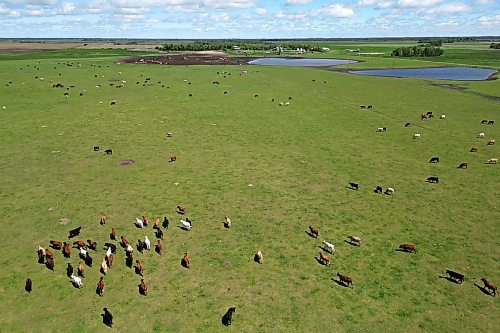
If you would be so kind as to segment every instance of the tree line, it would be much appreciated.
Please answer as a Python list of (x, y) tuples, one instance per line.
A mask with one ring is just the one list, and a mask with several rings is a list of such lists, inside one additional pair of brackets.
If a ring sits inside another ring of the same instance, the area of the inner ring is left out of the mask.
[(228, 42), (196, 42), (192, 43), (168, 43), (161, 46), (157, 46), (156, 49), (164, 51), (205, 51), (220, 50), (225, 51), (232, 50), (234, 46), (238, 46), (242, 50), (257, 50), (264, 51), (279, 47), (286, 49), (294, 49), (301, 48), (308, 51), (314, 51), (319, 52), (322, 48), (318, 46), (300, 43), (283, 43), (279, 44), (271, 43), (259, 43), (237, 42), (230, 43)]
[(500, 43), (491, 43), (490, 46), (490, 48), (496, 49), (500, 49)]
[(431, 57), (440, 56), (444, 54), (444, 50), (439, 47), (434, 46), (430, 45), (416, 45), (418, 46), (406, 47), (401, 47), (396, 49), (392, 51), (391, 56), (404, 57)]

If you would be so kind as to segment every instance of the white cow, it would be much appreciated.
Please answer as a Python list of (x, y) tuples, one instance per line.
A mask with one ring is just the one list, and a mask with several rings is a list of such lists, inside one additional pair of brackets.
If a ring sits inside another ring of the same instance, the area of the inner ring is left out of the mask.
[(482, 132), (478, 134), (478, 138), (484, 138), (485, 134), (486, 133)]
[(418, 134), (414, 134), (413, 138), (415, 139), (419, 139), (421, 136), (421, 135), (417, 133)]
[(145, 236), (144, 242), (147, 250), (150, 250), (151, 244), (149, 239), (148, 236)]
[(395, 191), (394, 190), (393, 188), (389, 187), (385, 192), (385, 194), (389, 195), (393, 195)]
[(321, 242), (327, 247), (329, 252), (333, 254), (335, 251), (335, 246), (332, 244), (324, 240)]
[(497, 164), (498, 159), (496, 158), (492, 158), (490, 159), (489, 159), (487, 163), (492, 164)]
[(108, 257), (112, 254), (112, 250), (111, 247), (108, 247), (106, 254), (106, 257), (110, 258)]
[(127, 244), (126, 251), (126, 252), (131, 253), (133, 253), (133, 247), (129, 244)]
[(137, 218), (136, 217), (136, 221), (133, 223), (139, 228), (143, 228), (143, 221), (141, 219)]
[(81, 288), (83, 285), (81, 278), (73, 275), (72, 273), (71, 275), (72, 283), (77, 286), (79, 287), (77, 288)]
[(108, 268), (108, 266), (105, 258), (103, 258), (101, 265), (101, 267), (103, 274), (107, 274)]
[(182, 224), (181, 228), (183, 228), (187, 230), (191, 230), (192, 226), (193, 225), (189, 222), (191, 221), (180, 220), (181, 226)]
[(446, 115), (444, 114), (443, 113), (440, 117), (440, 119), (446, 119)]
[(82, 248), (80, 248), (80, 255), (84, 257), (86, 257), (88, 252), (84, 249)]

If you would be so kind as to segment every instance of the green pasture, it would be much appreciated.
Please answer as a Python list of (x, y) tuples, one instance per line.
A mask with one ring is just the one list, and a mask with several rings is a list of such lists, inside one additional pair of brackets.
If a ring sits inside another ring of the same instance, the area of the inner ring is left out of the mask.
[[(112, 331), (102, 324), (100, 313), (105, 306), (114, 314), (114, 332), (490, 332), (500, 325), (498, 299), (485, 294), (475, 285), (483, 275), (499, 285), (499, 165), (486, 164), (487, 159), (500, 157), (498, 145), (486, 146), (486, 141), (500, 138), (499, 102), (469, 91), (494, 91), (498, 81), (468, 83), (469, 90), (444, 89), (425, 80), (366, 77), (315, 69), (242, 66), (194, 66), (118, 65), (113, 58), (35, 59), (0, 61), (0, 134), (0, 200), (2, 235), (0, 246), (0, 332), (95, 332)], [(149, 295), (138, 295), (139, 276), (125, 266), (124, 250), (118, 247), (114, 264), (104, 279), (106, 286), (103, 298), (95, 294), (100, 265), (112, 226), (134, 243), (148, 235), (154, 243), (152, 228), (136, 229), (132, 221), (143, 215), (169, 217), (170, 229), (164, 230), (163, 255), (134, 252), (134, 258), (143, 262)], [(56, 250), (54, 272), (37, 263), (36, 245), (49, 246), (49, 240), (67, 241), (68, 230), (82, 225), (81, 240), (97, 240), (99, 251), (93, 252), (94, 268), (86, 267), (83, 289), (74, 289), (65, 274), (66, 262), (78, 266), (75, 248), (69, 260)], [(336, 244), (330, 268), (317, 263), (322, 239)], [(186, 232), (176, 227), (182, 217), (174, 212), (177, 205), (186, 206), (194, 229)], [(465, 282), (459, 286), (441, 277), (448, 268), (465, 274)], [(353, 277), (354, 287), (349, 289), (334, 282), (336, 271)], [(231, 327), (223, 327), (220, 318), (230, 306), (237, 306)], [(416, 243), (417, 254), (394, 251), (403, 243)], [(395, 196), (374, 194), (375, 185), (395, 188)], [(344, 242), (349, 234), (364, 238), (361, 248)], [(191, 269), (186, 270), (179, 263), (185, 251), (191, 256)], [(309, 224), (320, 229), (319, 240), (306, 235)], [(256, 264), (252, 258), (259, 248), (264, 254), (264, 265)], [(33, 279), (33, 293), (23, 291), (26, 277)], [(419, 115), (432, 110), (436, 118), (421, 122)], [(224, 216), (232, 218), (233, 228), (223, 229)], [(428, 176), (439, 176), (439, 184), (425, 183)], [(105, 227), (97, 223), (104, 212), (109, 217)], [(348, 182), (359, 182), (359, 191), (347, 189)], [(432, 156), (440, 156), (441, 164), (428, 164)], [(495, 125), (480, 125), (481, 119), (496, 120)], [(129, 166), (116, 165), (127, 158), (136, 162)], [(91, 148), (114, 149), (111, 156)], [(456, 169), (461, 162), (468, 162), (468, 169)], [(71, 221), (66, 226), (57, 222), (64, 217)], [(387, 127), (387, 133), (376, 133), (377, 127)], [(168, 163), (170, 155), (177, 155), (177, 162)], [(476, 137), (480, 131), (486, 133), (484, 140)], [(412, 139), (414, 133), (422, 134), (419, 140)], [(359, 108), (370, 103), (372, 110)], [(51, 87), (60, 82), (65, 88)], [(475, 145), (477, 153), (468, 152)]]

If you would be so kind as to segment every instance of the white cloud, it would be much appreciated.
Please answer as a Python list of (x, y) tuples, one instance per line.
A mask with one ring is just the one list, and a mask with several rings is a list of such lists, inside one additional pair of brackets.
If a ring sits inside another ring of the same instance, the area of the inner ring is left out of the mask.
[(260, 15), (265, 15), (267, 12), (266, 8), (260, 7), (255, 9), (255, 13), (259, 14)]
[(481, 26), (496, 26), (496, 27), (500, 26), (500, 15), (496, 15), (494, 16), (482, 16), (478, 18), (478, 21)]
[(307, 4), (312, 2), (314, 0), (287, 0), (286, 6), (299, 6)]
[(351, 17), (355, 14), (354, 13), (352, 9), (339, 4), (331, 4), (333, 5), (324, 6), (314, 10), (312, 12), (313, 15), (320, 15), (339, 18), (344, 18)]
[(430, 14), (435, 13), (456, 13), (467, 12), (471, 10), (471, 9), (467, 4), (461, 3), (451, 3), (449, 4), (445, 4), (434, 9), (432, 9), (428, 11)]
[(399, 0), (397, 3), (398, 7), (403, 8), (409, 8), (428, 7), (433, 6), (441, 2), (443, 0)]
[(476, 0), (476, 2), (475, 0), (476, 4), (482, 5), (487, 4), (492, 4), (496, 2), (493, 0)]

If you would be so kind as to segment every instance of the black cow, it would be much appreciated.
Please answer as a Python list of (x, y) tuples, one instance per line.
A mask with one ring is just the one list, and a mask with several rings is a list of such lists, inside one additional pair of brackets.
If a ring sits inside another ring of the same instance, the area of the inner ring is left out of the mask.
[(79, 227), (69, 231), (69, 235), (68, 238), (70, 239), (79, 235), (82, 228), (81, 226)]
[(430, 163), (439, 163), (440, 161), (439, 157), (432, 157), (429, 162)]
[(104, 244), (106, 249), (109, 248), (111, 248), (112, 252), (112, 253), (116, 253), (116, 245), (111, 243), (107, 243), (107, 242)]
[(381, 186), (376, 186), (375, 190), (373, 191), (376, 193), (381, 194), (383, 190)]
[(351, 189), (357, 190), (359, 189), (359, 185), (356, 183), (350, 182), (349, 185)]
[(70, 277), (71, 277), (71, 276), (74, 272), (74, 270), (71, 264), (70, 263), (66, 264), (68, 265), (66, 269), (67, 273), (67, 276)]
[(450, 277), (450, 279), (452, 279), (458, 283), (460, 284), (463, 283), (464, 279), (464, 275), (454, 271), (450, 270), (446, 270), (446, 272)]
[(31, 293), (32, 289), (32, 280), (29, 278), (27, 278), (25, 284), (25, 291), (29, 293)]
[(367, 109), (371, 109), (374, 107), (371, 105), (369, 105), (368, 104)]
[(227, 311), (222, 318), (222, 324), (226, 326), (231, 325), (232, 321), (232, 317), (235, 312), (235, 307), (230, 307)]
[(111, 101), (110, 105), (116, 105), (116, 101)]
[(157, 230), (155, 232), (156, 238), (161, 239), (163, 239), (163, 231), (158, 227), (154, 228)]
[(165, 216), (163, 220), (162, 226), (167, 229), (168, 229), (169, 225), (169, 221), (167, 217)]
[(103, 152), (105, 152), (105, 154), (110, 155), (114, 154), (113, 153), (112, 149), (107, 149)]
[(432, 183), (439, 183), (439, 178), (437, 177), (432, 176), (427, 178), (427, 182)]
[(486, 123), (489, 125), (493, 125), (495, 121), (493, 120), (491, 120)]
[(109, 312), (107, 308), (103, 308), (104, 313), (100, 315), (103, 317), (103, 323), (108, 326), (111, 327), (112, 327), (113, 323), (113, 317), (111, 313)]

